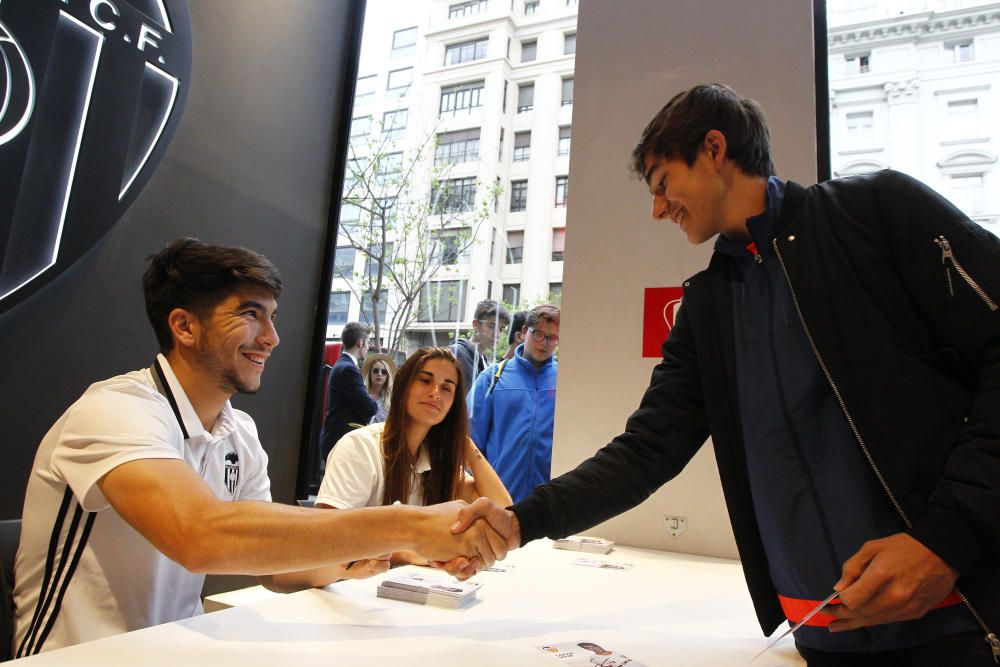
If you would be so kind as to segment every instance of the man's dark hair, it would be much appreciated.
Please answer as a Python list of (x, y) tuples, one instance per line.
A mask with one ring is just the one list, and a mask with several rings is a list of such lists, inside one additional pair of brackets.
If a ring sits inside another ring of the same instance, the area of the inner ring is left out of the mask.
[(512, 318), (508, 336), (508, 345), (514, 344), (515, 339), (515, 335), (520, 332), (525, 325), (527, 315), (527, 311), (516, 311)]
[(282, 284), (279, 272), (266, 257), (245, 248), (205, 243), (195, 238), (185, 237), (172, 242), (159, 252), (148, 257), (150, 264), (143, 276), (143, 287), (147, 314), (156, 335), (161, 350), (164, 354), (173, 349), (174, 341), (168, 322), (169, 313), (177, 308), (187, 309), (200, 318), (207, 316), (211, 309), (241, 286), (253, 286), (265, 289), (277, 300), (281, 292)]
[(341, 335), (342, 346), (345, 351), (355, 347), (360, 340), (368, 338), (371, 333), (371, 329), (366, 325), (356, 322), (350, 322), (345, 325)]
[(771, 155), (770, 134), (763, 111), (757, 103), (741, 96), (729, 87), (721, 84), (696, 85), (674, 96), (648, 124), (632, 154), (632, 170), (641, 177), (645, 178), (645, 159), (649, 155), (671, 159), (683, 159), (689, 167), (693, 165), (707, 133), (712, 130), (718, 130), (726, 137), (726, 157), (734, 162), (746, 175), (768, 177), (775, 173)]
[(547, 321), (558, 325), (560, 321), (560, 309), (552, 304), (543, 304), (537, 306), (527, 313), (525, 322), (525, 326), (532, 328), (536, 327), (539, 321)]
[(501, 330), (510, 320), (510, 316), (508, 312), (499, 301), (487, 299), (479, 302), (476, 307), (474, 315), (474, 319), (481, 322), (485, 319), (494, 316), (496, 320), (502, 321)]

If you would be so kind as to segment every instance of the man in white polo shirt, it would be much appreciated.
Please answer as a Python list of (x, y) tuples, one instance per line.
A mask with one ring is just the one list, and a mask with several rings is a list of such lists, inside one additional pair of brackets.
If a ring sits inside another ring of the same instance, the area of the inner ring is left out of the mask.
[[(391, 507), (329, 512), (271, 504), (266, 456), (251, 418), (228, 403), (232, 394), (257, 392), (268, 357), (280, 342), (274, 323), (282, 280), (269, 260), (248, 250), (180, 238), (153, 257), (143, 280), (147, 312), (162, 350), (150, 367), (93, 384), (62, 416), (44, 438), (37, 453), (26, 494), (21, 542), (15, 565), (16, 628), (13, 649), (17, 657), (199, 614), (204, 572), (269, 575), (364, 559), (411, 548), (433, 561), (453, 561), (450, 570), (466, 576), (506, 554), (506, 545), (484, 525), (472, 539), (456, 539), (448, 534), (458, 508), (456, 503), (427, 507)], [(373, 572), (386, 567), (378, 561), (371, 561)]]

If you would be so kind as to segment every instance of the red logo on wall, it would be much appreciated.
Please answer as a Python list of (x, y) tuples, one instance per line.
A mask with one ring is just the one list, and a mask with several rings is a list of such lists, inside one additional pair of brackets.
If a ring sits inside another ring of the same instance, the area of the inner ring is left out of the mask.
[(661, 358), (661, 347), (674, 324), (677, 311), (681, 304), (684, 288), (678, 287), (645, 288), (644, 303), (643, 334), (643, 357)]

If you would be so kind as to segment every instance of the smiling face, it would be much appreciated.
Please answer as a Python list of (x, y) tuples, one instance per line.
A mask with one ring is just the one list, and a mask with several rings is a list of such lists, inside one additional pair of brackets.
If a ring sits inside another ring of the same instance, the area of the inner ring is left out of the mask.
[(279, 344), (279, 339), (275, 326), (277, 302), (269, 291), (258, 287), (248, 286), (239, 288), (215, 306), (207, 316), (198, 319), (201, 334), (194, 346), (195, 359), (204, 373), (215, 381), (219, 389), (228, 393), (255, 393), (260, 389), (261, 379), (265, 364), (270, 354)]
[(725, 179), (723, 175), (725, 160), (725, 138), (714, 129), (707, 134), (693, 164), (689, 165), (681, 158), (668, 158), (650, 153), (646, 155), (644, 165), (644, 176), (653, 199), (652, 216), (656, 220), (665, 219), (677, 224), (693, 244), (703, 243), (722, 231), (725, 225), (726, 196)]
[(408, 417), (414, 422), (431, 427), (443, 421), (454, 403), (458, 377), (458, 370), (454, 362), (444, 359), (428, 359), (415, 374), (407, 392), (406, 407)]

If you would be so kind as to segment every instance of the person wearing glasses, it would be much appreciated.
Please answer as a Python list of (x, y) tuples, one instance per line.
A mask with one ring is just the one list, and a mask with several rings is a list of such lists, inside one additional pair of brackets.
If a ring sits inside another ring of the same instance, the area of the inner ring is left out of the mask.
[(489, 367), (479, 375), (467, 399), (471, 416), (472, 439), (482, 451), (516, 501), (528, 496), (537, 485), (547, 482), (550, 476), (557, 368), (554, 356), (559, 340), (560, 309), (550, 304), (543, 304), (529, 311), (522, 330), (524, 342), (516, 348), (514, 357)]
[(370, 424), (383, 423), (387, 418), (392, 391), (393, 379), (395, 372), (395, 364), (389, 355), (379, 353), (367, 356), (362, 368), (362, 372), (369, 395), (378, 405), (377, 411), (371, 419)]

